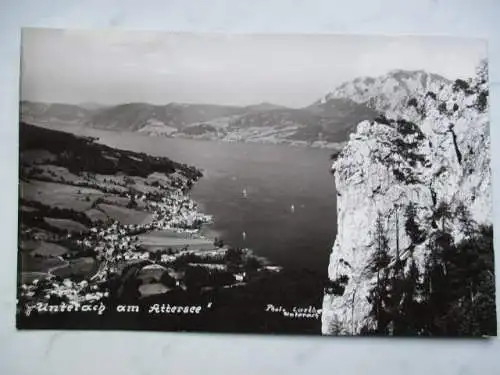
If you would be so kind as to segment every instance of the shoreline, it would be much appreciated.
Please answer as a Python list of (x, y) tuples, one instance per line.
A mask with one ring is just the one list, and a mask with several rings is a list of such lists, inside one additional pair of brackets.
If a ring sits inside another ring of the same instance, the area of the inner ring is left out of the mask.
[[(324, 150), (336, 152), (340, 152), (346, 145), (348, 141), (339, 142), (313, 141), (287, 140), (285, 137), (280, 139), (276, 142), (264, 139), (260, 139), (247, 141), (243, 139), (228, 139), (217, 137), (212, 138), (200, 136), (194, 136), (157, 134), (145, 132), (126, 130), (117, 130), (105, 128), (91, 127), (81, 124), (71, 124), (71, 131), (81, 136), (97, 137), (96, 142), (101, 143), (100, 137), (93, 135), (89, 135), (89, 131), (104, 132), (114, 134), (132, 134), (136, 136), (159, 138), (174, 139), (201, 141), (217, 142), (229, 144), (252, 144), (270, 146), (280, 146), (298, 148), (305, 148), (319, 150)], [(33, 125), (48, 129), (64, 131), (68, 131), (68, 124), (50, 124), (45, 122), (35, 121)]]
[[(220, 242), (221, 233), (213, 230), (210, 224), (217, 219), (203, 211), (203, 206), (190, 197), (202, 175), (200, 169), (133, 151), (119, 150), (109, 146), (92, 146), (96, 140), (85, 139), (87, 143), (61, 162), (58, 152), (68, 152), (65, 148), (55, 150), (39, 136), (38, 128), (31, 130), (37, 149), (43, 149), (42, 155), (32, 147), (23, 155), (20, 209), (22, 214), (19, 251), (22, 259), (19, 287), (16, 319), (18, 328), (70, 328), (103, 325), (107, 328), (171, 330), (203, 329), (214, 332), (236, 330), (245, 321), (249, 331), (256, 332), (264, 327), (279, 332), (318, 332), (317, 322), (294, 320), (265, 311), (265, 306), (270, 303), (291, 308), (301, 305), (320, 306), (321, 281), (315, 275), (276, 266), (268, 259), (247, 248), (233, 248)], [(205, 313), (197, 315), (200, 320), (195, 322), (191, 316), (176, 321), (153, 317), (145, 311), (140, 315), (119, 313), (118, 306), (146, 306), (157, 303), (170, 303), (182, 305), (213, 304)], [(103, 173), (100, 164), (80, 167), (72, 158), (90, 151), (97, 162), (102, 155), (115, 157), (121, 163)], [(63, 305), (80, 306), (79, 312), (37, 311), (32, 307), (38, 304), (56, 306)], [(54, 228), (54, 224), (69, 226), (79, 221), (87, 231), (73, 234)], [(81, 214), (91, 213), (93, 219), (103, 213), (115, 221), (90, 220)], [(95, 305), (104, 305), (107, 309), (101, 316), (90, 312)], [(176, 171), (164, 174), (165, 167), (162, 163), (174, 164)], [(143, 215), (148, 212), (151, 221), (138, 221), (134, 214)], [(147, 172), (128, 173), (131, 167), (144, 168)], [(55, 277), (48, 274), (49, 263), (52, 268)], [(46, 274), (30, 272), (43, 268)], [(53, 132), (41, 132), (45, 136), (52, 136)], [(61, 219), (44, 222), (47, 217)], [(62, 202), (64, 209), (55, 209)], [(304, 287), (297, 289), (298, 280)], [(55, 261), (57, 251), (60, 261)]]
[[(198, 180), (186, 190), (179, 188), (168, 191), (158, 200), (148, 200), (144, 195), (126, 196), (147, 207), (153, 207), (151, 221), (144, 224), (121, 224), (117, 221), (106, 227), (91, 227), (87, 234), (76, 240), (77, 244), (82, 246), (83, 250), (94, 250), (96, 271), (80, 282), (76, 282), (53, 271), (71, 268), (71, 261), (81, 259), (78, 255), (70, 260), (62, 259), (65, 264), (52, 267), (45, 273), (45, 277), (38, 277), (29, 282), (20, 283), (20, 299), (30, 300), (37, 295), (45, 293), (43, 300), (61, 298), (73, 304), (101, 301), (109, 296), (109, 292), (100, 287), (116, 276), (121, 277), (124, 270), (138, 262), (160, 265), (166, 269), (180, 257), (187, 256), (218, 259), (224, 256), (231, 248), (225, 245), (218, 247), (214, 244), (219, 237), (218, 233), (209, 227), (214, 216), (200, 212), (198, 203), (190, 198), (189, 192)], [(254, 258), (264, 269), (282, 270), (277, 266), (273, 267), (267, 258), (255, 255), (251, 249), (240, 249), (240, 256), (245, 259)], [(208, 268), (211, 263), (188, 263)], [(35, 276), (33, 272), (22, 272), (22, 276)], [(237, 272), (238, 282), (245, 276), (243, 271), (242, 276)], [(166, 247), (173, 254), (165, 254)], [(160, 254), (159, 258), (155, 257), (156, 252)], [(222, 270), (228, 266), (221, 266)]]

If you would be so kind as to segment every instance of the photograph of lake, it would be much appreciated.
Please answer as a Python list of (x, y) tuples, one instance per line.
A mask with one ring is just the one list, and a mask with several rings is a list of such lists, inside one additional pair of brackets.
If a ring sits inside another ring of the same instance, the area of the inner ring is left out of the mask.
[(18, 329), (193, 331), (198, 332), (322, 335), (479, 337), (496, 336), (495, 278), (493, 248), (487, 45), (482, 39), (421, 36), (230, 34), (201, 34), (143, 31), (24, 28), (21, 37), (19, 151), (19, 230), (16, 322)]

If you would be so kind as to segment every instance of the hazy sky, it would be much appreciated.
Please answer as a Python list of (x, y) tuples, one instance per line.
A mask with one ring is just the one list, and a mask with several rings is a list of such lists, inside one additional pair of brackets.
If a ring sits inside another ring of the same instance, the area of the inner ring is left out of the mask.
[(479, 60), (487, 55), (486, 44), (483, 40), (442, 37), (403, 37), (316, 35), (273, 35), (173, 34), (143, 31), (24, 29), (22, 36), (22, 71), (21, 94), (23, 100), (69, 103), (94, 102), (105, 104), (133, 102), (147, 102), (161, 104), (180, 102), (246, 105), (267, 102), (297, 107), (310, 104), (341, 83), (359, 76), (374, 76), (384, 74), (393, 69), (425, 70), (453, 78), (470, 76)]

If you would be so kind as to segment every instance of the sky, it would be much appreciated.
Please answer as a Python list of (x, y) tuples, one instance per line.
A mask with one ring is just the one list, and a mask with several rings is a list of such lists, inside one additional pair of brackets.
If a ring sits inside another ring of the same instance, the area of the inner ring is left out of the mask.
[(135, 102), (148, 102), (154, 104), (166, 104), (170, 102), (248, 105), (266, 102), (293, 107), (306, 106), (317, 100), (342, 83), (360, 76), (378, 76), (395, 69), (424, 70), (442, 75), (450, 79), (465, 78), (472, 75), (480, 59), (487, 56), (487, 46), (485, 40), (439, 36), (413, 36), (297, 35), (188, 34), (142, 31), (45, 29), (29, 28), (22, 31), (21, 74), (21, 99), (41, 102), (117, 104)]

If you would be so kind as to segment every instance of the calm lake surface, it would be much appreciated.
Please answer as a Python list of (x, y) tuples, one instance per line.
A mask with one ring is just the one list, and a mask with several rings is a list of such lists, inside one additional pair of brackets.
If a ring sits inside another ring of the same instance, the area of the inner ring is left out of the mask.
[(147, 153), (151, 155), (168, 157), (176, 161), (196, 166), (204, 171), (204, 176), (193, 188), (191, 195), (201, 206), (203, 211), (213, 215), (215, 223), (211, 226), (226, 243), (233, 246), (251, 248), (256, 254), (266, 257), (276, 264), (291, 269), (308, 269), (326, 277), (329, 257), (336, 233), (336, 196), (333, 177), (330, 173), (330, 150), (276, 145), (233, 143), (152, 137), (137, 134), (85, 129), (84, 134), (99, 137), (101, 142), (113, 147)]

